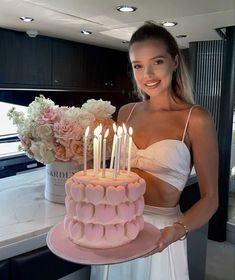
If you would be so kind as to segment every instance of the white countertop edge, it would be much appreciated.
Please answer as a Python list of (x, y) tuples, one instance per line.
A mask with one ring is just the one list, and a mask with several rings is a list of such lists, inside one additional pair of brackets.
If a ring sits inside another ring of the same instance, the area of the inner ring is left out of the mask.
[(47, 233), (44, 233), (37, 236), (27, 239), (13, 243), (9, 244), (5, 246), (0, 247), (0, 261), (3, 260), (31, 251), (42, 247), (46, 246), (46, 239)]

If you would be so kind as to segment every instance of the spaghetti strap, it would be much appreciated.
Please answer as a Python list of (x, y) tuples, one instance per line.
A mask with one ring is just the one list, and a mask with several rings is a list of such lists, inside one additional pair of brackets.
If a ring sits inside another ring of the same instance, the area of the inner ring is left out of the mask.
[(133, 112), (135, 107), (137, 104), (138, 103), (135, 103), (132, 108), (126, 121), (126, 125), (127, 124)]
[(193, 108), (194, 108), (198, 105), (193, 105), (190, 109), (189, 113), (188, 114), (187, 120), (185, 126), (182, 139), (182, 142), (184, 142), (185, 136), (187, 129), (191, 114)]

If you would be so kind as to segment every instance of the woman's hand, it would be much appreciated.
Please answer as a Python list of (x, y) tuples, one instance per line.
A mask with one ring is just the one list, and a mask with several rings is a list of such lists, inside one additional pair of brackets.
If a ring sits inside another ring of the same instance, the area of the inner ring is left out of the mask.
[(177, 240), (176, 235), (176, 230), (173, 226), (169, 226), (160, 230), (161, 234), (158, 240), (157, 240), (155, 249), (154, 249), (142, 257), (147, 257), (153, 255), (153, 254), (161, 252), (166, 248), (172, 243)]

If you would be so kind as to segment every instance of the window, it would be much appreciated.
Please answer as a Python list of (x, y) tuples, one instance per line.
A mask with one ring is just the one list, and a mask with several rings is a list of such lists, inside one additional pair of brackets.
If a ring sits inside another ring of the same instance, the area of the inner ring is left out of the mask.
[(12, 124), (12, 121), (8, 119), (7, 112), (14, 106), (18, 110), (26, 113), (27, 109), (27, 106), (16, 105), (11, 103), (1, 102), (0, 100), (0, 178), (6, 177), (8, 176), (15, 175), (17, 172), (22, 171), (40, 166), (43, 164), (38, 163), (34, 160), (27, 157), (24, 152), (17, 150), (20, 143), (19, 139), (17, 135), (17, 130), (16, 126)]

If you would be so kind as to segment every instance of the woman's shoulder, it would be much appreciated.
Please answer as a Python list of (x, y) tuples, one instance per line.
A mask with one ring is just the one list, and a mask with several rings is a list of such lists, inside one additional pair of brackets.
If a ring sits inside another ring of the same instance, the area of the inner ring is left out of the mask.
[(126, 104), (121, 107), (120, 108), (118, 114), (118, 122), (121, 123), (125, 123), (128, 118), (129, 114), (130, 116), (131, 111), (137, 103), (136, 102), (133, 102)]
[(192, 108), (192, 114), (191, 119), (196, 122), (200, 122), (211, 121), (213, 119), (211, 114), (208, 110), (203, 107), (199, 105), (193, 105)]
[(198, 130), (205, 130), (209, 128), (210, 127), (214, 126), (214, 121), (212, 115), (208, 110), (204, 108), (199, 105), (193, 105), (192, 112), (190, 118), (189, 126), (191, 126), (195, 132)]

